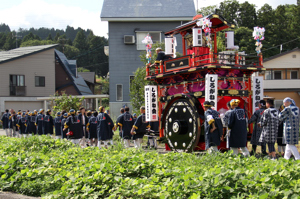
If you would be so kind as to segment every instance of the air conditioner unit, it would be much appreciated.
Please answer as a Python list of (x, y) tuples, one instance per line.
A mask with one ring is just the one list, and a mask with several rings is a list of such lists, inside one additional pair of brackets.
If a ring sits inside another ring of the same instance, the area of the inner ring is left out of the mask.
[(133, 35), (124, 35), (124, 44), (135, 44), (135, 36)]

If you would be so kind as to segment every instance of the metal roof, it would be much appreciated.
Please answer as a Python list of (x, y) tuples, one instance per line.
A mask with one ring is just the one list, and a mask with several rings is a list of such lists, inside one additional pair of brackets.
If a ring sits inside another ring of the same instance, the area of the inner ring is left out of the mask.
[(94, 84), (95, 82), (95, 72), (78, 72), (79, 75), (83, 77), (84, 80)]
[(104, 20), (110, 21), (114, 19), (119, 18), (119, 19), (123, 18), (124, 22), (128, 18), (137, 18), (134, 20), (138, 20), (141, 18), (170, 18), (175, 18), (179, 20), (186, 20), (187, 17), (189, 20), (196, 15), (195, 5), (193, 0), (134, 0), (104, 0), (100, 18)]
[(57, 56), (60, 60), (65, 70), (73, 80), (73, 83), (78, 92), (82, 95), (93, 95), (92, 91), (90, 89), (84, 80), (82, 76), (78, 75), (76, 77), (76, 71), (74, 71), (74, 65), (76, 70), (76, 60), (68, 60), (64, 54), (59, 51), (55, 49), (55, 52)]
[(49, 45), (44, 45), (36, 46), (22, 47), (14, 49), (7, 51), (0, 51), (0, 63), (6, 62), (9, 61), (33, 54), (46, 50), (56, 47), (59, 44), (53, 44)]

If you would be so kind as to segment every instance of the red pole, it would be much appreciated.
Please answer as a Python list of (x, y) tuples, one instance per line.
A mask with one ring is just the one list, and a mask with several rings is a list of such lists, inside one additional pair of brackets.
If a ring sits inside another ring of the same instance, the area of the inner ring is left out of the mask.
[(163, 73), (163, 68), (162, 59), (160, 62), (160, 73)]
[(149, 76), (149, 64), (146, 64), (146, 76)]
[(186, 54), (186, 45), (184, 36), (186, 35), (186, 31), (182, 32), (180, 32), (180, 33), (182, 37), (182, 41), (183, 55), (184, 57)]
[(215, 32), (214, 35), (214, 51), (215, 55), (214, 56), (216, 62), (217, 56), (217, 32)]
[(235, 64), (238, 65), (239, 63), (239, 59), (238, 52), (236, 52), (235, 55)]
[(262, 66), (263, 66), (263, 56), (261, 52), (259, 55), (259, 65)]

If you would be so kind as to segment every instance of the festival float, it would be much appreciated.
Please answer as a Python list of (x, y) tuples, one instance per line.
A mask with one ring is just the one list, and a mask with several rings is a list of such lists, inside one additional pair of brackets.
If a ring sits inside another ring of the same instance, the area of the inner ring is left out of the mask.
[[(257, 55), (248, 55), (243, 52), (238, 52), (239, 47), (234, 45), (234, 33), (232, 30), (236, 26), (228, 22), (221, 16), (217, 14), (212, 14), (204, 17), (198, 15), (193, 18), (193, 20), (165, 33), (165, 55), (172, 55), (172, 59), (162, 60), (155, 64), (150, 65), (152, 43), (151, 38), (147, 37), (142, 42), (146, 44), (148, 64), (146, 66), (146, 79), (153, 82), (153, 85), (149, 85), (145, 87), (146, 121), (159, 121), (159, 135), (166, 143), (166, 149), (183, 152), (189, 152), (199, 150), (205, 150), (205, 142), (203, 126), (204, 118), (204, 113), (203, 102), (207, 100), (214, 103), (214, 109), (219, 111), (221, 118), (227, 110), (226, 103), (232, 99), (237, 99), (241, 100), (240, 107), (245, 109), (249, 119), (257, 107), (259, 100), (263, 99), (263, 80), (261, 76), (252, 75), (253, 73), (265, 70), (263, 66), (263, 57), (261, 51), (262, 46), (261, 42), (264, 38), (264, 28), (256, 27), (254, 29), (253, 36), (256, 42), (256, 49)], [(217, 33), (221, 31), (225, 32), (225, 40), (226, 51), (218, 52), (217, 39)], [(176, 34), (182, 37), (182, 57), (176, 57)], [(219, 149), (226, 149), (226, 141), (224, 140), (219, 147)], [(250, 133), (252, 128), (249, 125)]]

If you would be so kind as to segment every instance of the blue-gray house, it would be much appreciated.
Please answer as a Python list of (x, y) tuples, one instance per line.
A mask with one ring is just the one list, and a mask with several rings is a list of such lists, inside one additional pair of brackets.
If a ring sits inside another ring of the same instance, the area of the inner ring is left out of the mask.
[[(108, 21), (109, 31), (109, 70), (110, 86), (109, 90), (110, 100), (110, 111), (114, 118), (119, 114), (119, 109), (124, 106), (130, 106), (130, 99), (129, 95), (130, 83), (130, 79), (133, 78), (133, 72), (139, 67), (144, 65), (140, 60), (139, 54), (146, 49), (142, 41), (147, 34), (150, 34), (154, 43), (157, 42), (164, 42), (164, 32), (172, 29), (188, 21), (191, 21), (196, 14), (195, 6), (193, 0), (110, 0), (104, 0), (101, 15), (101, 21)], [(177, 51), (180, 52), (182, 48), (181, 39), (177, 37)]]

